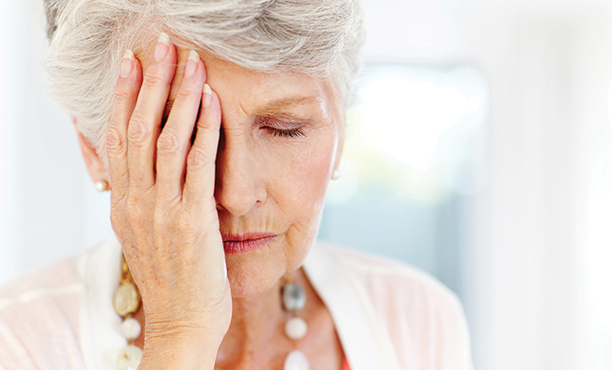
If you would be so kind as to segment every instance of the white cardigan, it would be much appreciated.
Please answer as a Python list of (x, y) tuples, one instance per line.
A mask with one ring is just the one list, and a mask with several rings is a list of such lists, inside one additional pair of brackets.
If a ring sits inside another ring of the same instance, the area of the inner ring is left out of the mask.
[[(349, 363), (352, 370), (471, 370), (469, 338), (466, 323), (460, 304), (453, 294), (432, 278), (402, 263), (332, 246), (317, 242), (303, 265), (308, 277), (330, 312)], [(127, 343), (119, 333), (120, 318), (116, 315), (112, 306), (112, 295), (119, 282), (121, 253), (120, 245), (114, 239), (75, 257), (57, 262), (47, 267), (24, 276), (0, 288), (0, 370), (115, 370), (116, 353)]]

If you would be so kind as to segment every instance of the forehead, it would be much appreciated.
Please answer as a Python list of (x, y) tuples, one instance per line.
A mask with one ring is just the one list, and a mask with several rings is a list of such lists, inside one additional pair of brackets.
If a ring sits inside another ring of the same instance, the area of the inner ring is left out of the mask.
[(240, 109), (247, 114), (252, 114), (264, 110), (290, 110), (301, 106), (314, 105), (326, 107), (331, 101), (331, 94), (328, 94), (328, 87), (326, 82), (312, 77), (302, 73), (292, 72), (266, 73), (249, 70), (228, 62), (212, 58), (205, 58), (208, 75), (208, 83), (219, 95), (222, 103), (238, 104)]
[[(280, 72), (262, 72), (250, 70), (200, 51), (199, 53), (205, 64), (207, 72), (207, 82), (215, 92), (219, 95), (224, 115), (253, 115), (268, 111), (285, 111), (315, 107), (322, 110), (324, 114), (337, 117), (338, 110), (334, 92), (331, 83), (327, 80), (316, 78), (304, 73), (288, 71)], [(183, 48), (177, 47), (178, 63), (175, 77), (168, 102), (167, 112), (171, 107), (181, 82), (185, 64), (190, 50)], [(152, 59), (148, 57), (141, 60), (145, 72)]]

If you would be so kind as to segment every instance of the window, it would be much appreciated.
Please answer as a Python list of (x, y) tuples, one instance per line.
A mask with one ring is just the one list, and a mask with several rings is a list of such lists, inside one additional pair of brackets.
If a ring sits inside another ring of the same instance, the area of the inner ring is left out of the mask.
[(467, 67), (434, 68), (405, 65), (370, 65), (365, 68), (357, 83), (357, 100), (347, 115), (347, 134), (341, 166), (342, 177), (330, 185), (319, 238), (348, 246), (401, 259), (436, 276), (455, 291), (459, 290), (458, 281), (459, 226), (462, 198), (479, 190), (482, 182), (483, 122), (487, 113), (488, 95), (486, 78), (477, 70)]

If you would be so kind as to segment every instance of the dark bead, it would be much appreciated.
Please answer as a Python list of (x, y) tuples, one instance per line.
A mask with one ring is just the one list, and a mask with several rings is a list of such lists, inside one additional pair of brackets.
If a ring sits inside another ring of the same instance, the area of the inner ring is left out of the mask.
[(282, 298), (284, 309), (288, 311), (296, 311), (301, 309), (305, 306), (306, 300), (306, 296), (304, 290), (298, 285), (290, 283), (285, 285), (282, 292)]

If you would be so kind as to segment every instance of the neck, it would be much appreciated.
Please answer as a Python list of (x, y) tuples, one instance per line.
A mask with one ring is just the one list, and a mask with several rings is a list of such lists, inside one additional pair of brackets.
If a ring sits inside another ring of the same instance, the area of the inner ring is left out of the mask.
[(232, 362), (240, 358), (247, 362), (252, 362), (252, 356), (260, 352), (257, 347), (264, 343), (270, 343), (269, 340), (278, 339), (277, 335), (282, 334), (279, 325), (284, 322), (285, 313), (282, 309), (280, 299), (280, 283), (276, 283), (269, 289), (255, 296), (250, 297), (234, 298), (231, 324), (219, 350), (218, 361), (223, 362), (227, 359), (232, 359)]
[[(221, 367), (231, 364), (231, 368), (240, 367), (239, 364), (249, 364), (251, 369), (253, 364), (269, 365), (270, 359), (284, 360), (285, 355), (292, 349), (292, 342), (285, 335), (284, 326), (291, 314), (283, 310), (281, 299), (281, 281), (277, 281), (274, 285), (265, 291), (254, 296), (233, 298), (233, 310), (231, 324), (218, 352), (217, 363)], [(306, 280), (303, 270), (299, 269), (294, 274), (294, 280), (302, 286)], [(288, 347), (284, 350), (282, 344)], [(271, 368), (279, 368), (277, 365)], [(274, 342), (274, 346), (269, 345)]]
[[(254, 296), (247, 297), (233, 298), (233, 305), (232, 320), (227, 333), (219, 349), (215, 368), (223, 369), (228, 368), (234, 369), (239, 368), (250, 369), (255, 364), (262, 365), (254, 368), (281, 368), (285, 357), (294, 347), (294, 343), (285, 335), (284, 326), (291, 314), (283, 310), (281, 299), (281, 281), (279, 280), (267, 290)], [(307, 296), (306, 306), (299, 315), (308, 321), (315, 310), (319, 300), (301, 268), (294, 272), (294, 282), (305, 288)], [(141, 322), (144, 334), (145, 320), (142, 304), (140, 308), (133, 316)], [(144, 335), (142, 335), (133, 343), (143, 349), (144, 343)]]

